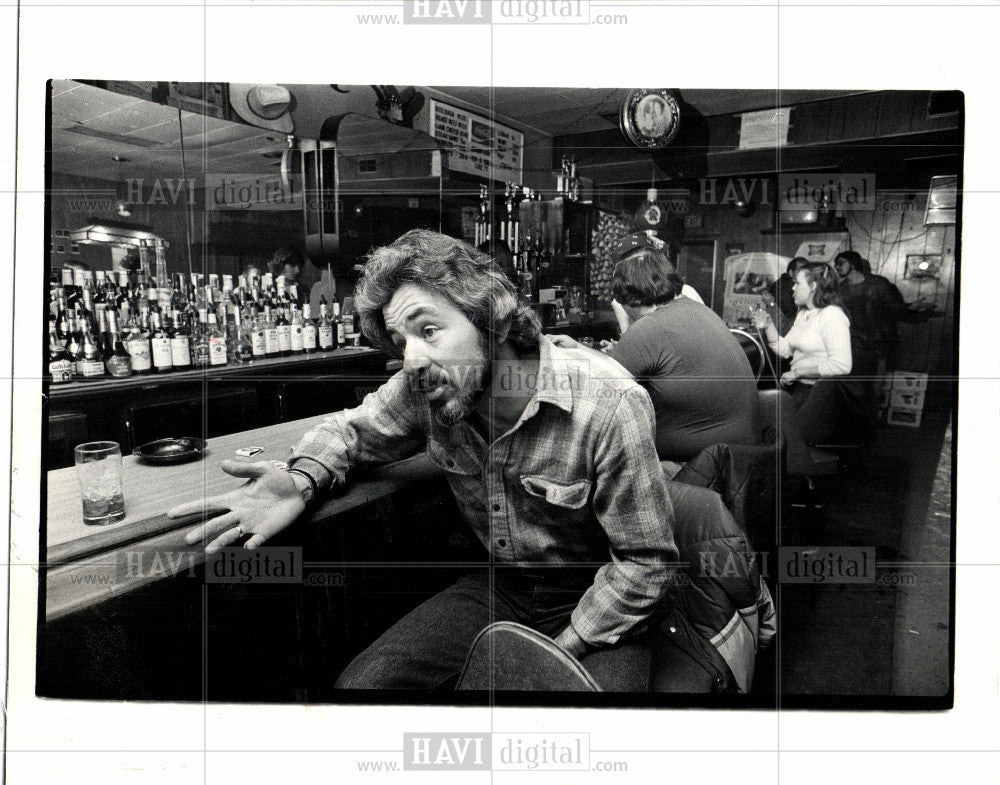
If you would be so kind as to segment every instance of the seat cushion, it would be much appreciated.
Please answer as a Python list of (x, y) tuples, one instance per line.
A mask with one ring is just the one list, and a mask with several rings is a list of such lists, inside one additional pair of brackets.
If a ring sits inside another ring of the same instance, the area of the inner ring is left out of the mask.
[(599, 684), (578, 661), (550, 638), (524, 625), (507, 621), (493, 623), (480, 632), (472, 646), (456, 688), (461, 690), (534, 691), (601, 691)]

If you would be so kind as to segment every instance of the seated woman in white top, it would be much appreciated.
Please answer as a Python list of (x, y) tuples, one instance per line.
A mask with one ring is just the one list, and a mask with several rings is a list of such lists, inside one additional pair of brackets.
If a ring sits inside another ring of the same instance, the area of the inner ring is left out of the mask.
[(793, 299), (799, 310), (792, 326), (784, 337), (780, 336), (770, 316), (764, 311), (755, 313), (755, 322), (776, 354), (784, 358), (791, 358), (790, 370), (781, 376), (781, 384), (790, 388), (802, 432), (807, 442), (816, 443), (828, 439), (835, 427), (839, 401), (839, 389), (834, 383), (817, 383), (829, 377), (847, 376), (852, 368), (850, 324), (838, 294), (836, 274), (827, 264), (810, 263), (798, 267), (792, 289)]

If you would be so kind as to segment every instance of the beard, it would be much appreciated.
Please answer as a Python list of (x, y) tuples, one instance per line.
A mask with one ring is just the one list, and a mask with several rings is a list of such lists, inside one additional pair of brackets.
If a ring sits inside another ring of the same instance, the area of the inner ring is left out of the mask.
[[(451, 427), (471, 414), (489, 387), (492, 379), (492, 362), (485, 337), (480, 334), (477, 347), (479, 356), (463, 365), (456, 364), (448, 370), (434, 365), (422, 372), (419, 383), (438, 422), (445, 427)], [(438, 390), (450, 391), (451, 395), (440, 401), (429, 396)]]

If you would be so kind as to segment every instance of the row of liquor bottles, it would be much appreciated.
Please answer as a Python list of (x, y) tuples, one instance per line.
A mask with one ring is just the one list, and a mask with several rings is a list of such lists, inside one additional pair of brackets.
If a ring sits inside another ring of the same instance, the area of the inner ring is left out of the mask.
[(71, 308), (81, 304), (91, 309), (94, 304), (114, 304), (116, 308), (126, 301), (134, 306), (143, 300), (152, 308), (165, 312), (176, 309), (192, 311), (202, 307), (210, 307), (212, 303), (231, 302), (243, 307), (249, 304), (283, 306), (290, 302), (301, 303), (297, 285), (286, 286), (284, 277), (256, 273), (238, 276), (234, 287), (234, 275), (191, 274), (189, 280), (182, 274), (152, 276), (140, 271), (93, 271), (65, 268), (61, 272), (61, 282), (50, 282), (50, 301), (53, 311), (60, 295), (66, 299), (65, 304)]
[(121, 292), (97, 302), (84, 284), (80, 297), (71, 299), (62, 286), (53, 289), (49, 323), (48, 376), (53, 384), (102, 377), (124, 378), (135, 374), (164, 373), (327, 351), (358, 342), (356, 318), (343, 319), (338, 302), (328, 305), (324, 297), (319, 301), (319, 319), (313, 319), (309, 303), (300, 306), (291, 296), (280, 297), (264, 290), (258, 300), (233, 296), (217, 302), (210, 286), (202, 293), (176, 286), (185, 302), (175, 299), (168, 304), (134, 293), (121, 298)]

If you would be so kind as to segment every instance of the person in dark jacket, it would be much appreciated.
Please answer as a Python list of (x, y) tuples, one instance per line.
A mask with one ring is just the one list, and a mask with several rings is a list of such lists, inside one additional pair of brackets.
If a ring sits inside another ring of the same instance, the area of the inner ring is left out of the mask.
[(839, 279), (839, 293), (851, 322), (852, 354), (854, 359), (852, 375), (867, 377), (875, 376), (881, 368), (889, 374), (895, 369), (899, 342), (898, 323), (920, 321), (921, 315), (911, 310), (897, 287), (883, 276), (872, 274), (867, 261), (854, 251), (846, 251), (836, 255), (835, 266)]
[(779, 318), (775, 320), (780, 334), (784, 335), (790, 327), (798, 311), (798, 307), (795, 303), (792, 292), (797, 270), (809, 261), (802, 257), (794, 257), (788, 264), (785, 272), (781, 274), (768, 291), (778, 307)]

